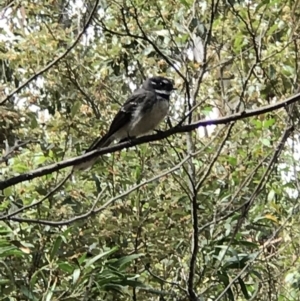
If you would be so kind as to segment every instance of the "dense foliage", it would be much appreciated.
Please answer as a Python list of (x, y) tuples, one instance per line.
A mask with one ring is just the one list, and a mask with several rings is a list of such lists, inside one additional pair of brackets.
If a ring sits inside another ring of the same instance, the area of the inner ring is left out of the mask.
[[(0, 145), (2, 152), (0, 159), (0, 211), (0, 275), (0, 300), (134, 300), (297, 300), (300, 296), (300, 245), (298, 196), (300, 187), (298, 176), (299, 165), (298, 116), (297, 97), (282, 107), (276, 105), (297, 93), (299, 80), (299, 35), (300, 13), (298, 1), (245, 1), (139, 0), (65, 1), (59, 0), (29, 1), (13, 0), (1, 5), (0, 16)], [(177, 133), (145, 143), (135, 143), (101, 157), (96, 165), (88, 172), (78, 172), (64, 181), (70, 170), (56, 165), (55, 171), (47, 172), (10, 184), (10, 180), (24, 174), (30, 176), (39, 168), (81, 155), (96, 137), (105, 133), (114, 115), (130, 93), (147, 77), (158, 74), (174, 79), (177, 89), (173, 95), (169, 121), (161, 124), (161, 131), (177, 126)], [(197, 126), (197, 122), (210, 118), (212, 126)], [(179, 129), (190, 124), (198, 127)]]

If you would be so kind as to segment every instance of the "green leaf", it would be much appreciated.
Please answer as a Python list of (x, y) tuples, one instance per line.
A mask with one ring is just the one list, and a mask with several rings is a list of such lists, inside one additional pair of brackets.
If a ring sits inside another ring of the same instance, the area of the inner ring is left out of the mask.
[(238, 158), (229, 156), (228, 158), (227, 156), (228, 163), (233, 166), (236, 166), (237, 164), (237, 159)]
[(251, 298), (250, 297), (248, 293), (248, 291), (244, 282), (241, 278), (240, 276), (238, 279), (238, 281), (239, 283), (242, 291), (244, 295), (245, 298), (247, 299)]
[(92, 265), (93, 264), (100, 259), (108, 256), (114, 253), (118, 250), (118, 247), (115, 247), (111, 249), (96, 256), (92, 258), (87, 261), (85, 267), (84, 267), (85, 269)]
[(52, 261), (56, 255), (59, 248), (60, 248), (62, 241), (62, 239), (60, 235), (59, 237), (57, 237), (51, 251), (50, 256), (50, 261)]
[(27, 165), (24, 163), (16, 163), (18, 164), (13, 164), (12, 168), (14, 169), (12, 170), (18, 173), (23, 173), (27, 171), (28, 171), (28, 165)]
[(127, 263), (128, 263), (134, 260), (143, 256), (145, 255), (143, 254), (131, 254), (133, 255), (126, 256), (121, 258), (115, 262), (114, 263), (113, 265), (117, 268), (121, 269), (125, 267)]
[(261, 129), (262, 128), (262, 124), (263, 124), (260, 120), (256, 119), (252, 119), (251, 122), (254, 126), (255, 124), (256, 129)]
[(266, 120), (263, 121), (263, 127), (266, 128), (270, 128), (271, 126), (275, 124), (275, 122), (276, 122), (274, 118)]
[(81, 106), (81, 102), (79, 101), (75, 101), (75, 102), (72, 107), (71, 112), (71, 116), (73, 119), (78, 112)]
[(252, 258), (247, 255), (239, 254), (236, 258), (236, 256), (230, 258), (226, 260), (223, 266), (224, 269), (240, 269), (244, 268), (246, 264), (246, 263)]
[[(227, 287), (229, 284), (229, 279), (228, 275), (224, 272), (220, 273), (217, 273), (217, 274), (219, 281), (223, 283), (224, 284), (224, 288), (228, 288)], [(232, 288), (229, 288), (226, 293), (228, 296), (229, 300), (235, 301), (233, 293), (231, 289)]]
[(67, 262), (62, 262), (58, 264), (58, 267), (63, 271), (67, 273), (72, 273), (72, 272), (74, 269), (74, 267), (70, 264)]
[(28, 300), (38, 301), (39, 299), (35, 297), (35, 296), (31, 290), (27, 287), (23, 286), (21, 286), (20, 290), (27, 299)]
[(12, 189), (13, 188), (9, 187), (5, 189), (4, 189), (3, 193), (5, 197), (9, 197), (12, 193)]
[(190, 5), (189, 4), (186, 0), (178, 0), (187, 8), (189, 8)]
[(85, 260), (87, 256), (87, 253), (84, 253), (78, 260), (79, 265), (83, 265), (82, 264)]
[(262, 143), (266, 146), (270, 147), (271, 145), (271, 143), (269, 139), (264, 138), (260, 140), (263, 142)]

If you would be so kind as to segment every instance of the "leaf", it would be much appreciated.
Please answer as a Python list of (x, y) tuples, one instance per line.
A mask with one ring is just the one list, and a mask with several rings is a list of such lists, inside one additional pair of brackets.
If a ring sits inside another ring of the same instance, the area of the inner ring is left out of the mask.
[(246, 264), (251, 258), (251, 257), (247, 255), (239, 254), (236, 258), (236, 256), (230, 258), (226, 260), (223, 266), (224, 269), (240, 269), (244, 268)]
[(87, 253), (84, 253), (78, 260), (79, 265), (83, 265), (82, 264), (85, 260), (87, 256)]
[(100, 259), (104, 257), (106, 257), (112, 254), (118, 250), (118, 247), (115, 247), (107, 251), (100, 254), (99, 254), (91, 259), (88, 260), (84, 268), (86, 269), (87, 268), (93, 264)]
[(74, 270), (73, 273), (73, 284), (76, 284), (80, 276), (81, 272), (82, 271), (78, 268)]
[(265, 217), (267, 219), (274, 221), (276, 223), (278, 223), (278, 219), (274, 216), (270, 214), (266, 214)]
[(24, 172), (28, 171), (28, 165), (27, 165), (24, 163), (16, 163), (18, 164), (14, 164), (12, 165), (13, 171), (20, 173), (24, 173)]
[(27, 247), (23, 245), (20, 241), (14, 240), (13, 240), (10, 242), (22, 251), (22, 252), (26, 254), (30, 254), (31, 252), (30, 248)]
[(258, 5), (255, 7), (255, 11), (257, 14), (260, 9), (262, 7), (269, 4), (270, 2), (270, 0), (262, 0), (264, 1), (259, 1)]
[(275, 192), (273, 189), (269, 191), (271, 192), (268, 193), (267, 199), (269, 202), (274, 201), (275, 193)]
[(240, 286), (245, 298), (247, 299), (251, 298), (250, 297), (248, 293), (248, 291), (244, 282), (241, 278), (240, 276), (238, 279)]
[(134, 280), (133, 280), (126, 279), (122, 280), (118, 283), (123, 286), (138, 287), (145, 287), (147, 286), (142, 283), (142, 282)]
[(14, 247), (1, 247), (0, 250), (0, 256), (2, 257), (11, 256), (9, 255), (15, 254), (16, 256), (16, 250), (20, 255), (24, 255)]
[(236, 166), (237, 164), (237, 158), (235, 157), (229, 157), (231, 156), (227, 157), (228, 163), (233, 166)]
[(143, 52), (142, 52), (144, 56), (149, 56), (154, 50), (152, 46), (147, 46), (149, 47), (144, 48)]
[(9, 197), (12, 193), (12, 189), (13, 188), (9, 187), (5, 189), (4, 189), (3, 193), (5, 197)]
[(263, 122), (263, 126), (264, 128), (268, 128), (275, 124), (275, 122), (276, 122), (274, 118), (270, 118), (272, 119), (264, 120)]
[(57, 282), (57, 277), (54, 282), (53, 280), (53, 284), (51, 288), (48, 292), (46, 296), (46, 301), (50, 301), (54, 299), (52, 299), (53, 293), (55, 290)]
[(203, 62), (204, 54), (204, 46), (202, 40), (199, 36), (195, 36), (193, 40), (193, 50), (194, 60), (199, 63)]
[[(228, 275), (224, 272), (220, 273), (220, 271), (217, 275), (219, 279), (219, 281), (223, 283), (224, 284), (224, 288), (228, 288), (227, 287), (229, 284), (229, 279)], [(226, 294), (227, 294), (229, 299), (233, 301), (235, 301), (233, 293), (230, 287), (227, 290)]]
[(181, 4), (182, 4), (187, 8), (189, 8), (190, 5), (189, 4), (186, 0), (179, 0)]
[(38, 301), (39, 299), (35, 297), (35, 296), (31, 290), (27, 287), (23, 286), (21, 286), (20, 290), (27, 299), (28, 300)]
[(261, 129), (262, 127), (262, 122), (260, 120), (256, 119), (252, 119), (251, 121), (251, 125), (252, 123), (256, 128), (257, 129)]
[[(30, 285), (33, 286), (42, 279), (43, 280), (47, 279), (46, 278), (43, 272), (45, 270), (47, 270), (46, 266), (41, 268), (35, 271), (31, 277), (30, 281)], [(46, 272), (47, 275), (47, 271)]]
[(145, 255), (143, 254), (134, 254), (127, 256), (123, 257), (115, 262), (114, 263), (113, 265), (117, 268), (120, 269), (124, 268), (126, 265), (128, 263), (134, 260), (143, 256)]
[(295, 69), (291, 66), (287, 65), (283, 65), (283, 66), (282, 70), (285, 75), (289, 76), (295, 74)]
[(266, 146), (270, 147), (271, 145), (271, 143), (269, 139), (264, 138), (260, 140), (263, 142), (262, 143)]
[(75, 102), (72, 107), (71, 112), (71, 116), (73, 119), (78, 112), (81, 106), (81, 102), (79, 101), (75, 101)]
[(12, 287), (15, 286), (14, 276), (12, 271), (7, 263), (5, 263), (5, 261), (0, 260), (0, 264), (4, 266), (5, 272), (8, 277), (8, 279), (7, 280), (3, 279), (3, 281), (8, 281)]
[(63, 271), (67, 273), (70, 273), (71, 274), (74, 269), (74, 267), (70, 264), (67, 262), (62, 262), (58, 264), (58, 267)]
[(60, 236), (59, 235), (56, 239), (51, 251), (50, 256), (50, 261), (52, 261), (56, 255), (59, 248), (60, 248), (62, 241), (62, 237)]

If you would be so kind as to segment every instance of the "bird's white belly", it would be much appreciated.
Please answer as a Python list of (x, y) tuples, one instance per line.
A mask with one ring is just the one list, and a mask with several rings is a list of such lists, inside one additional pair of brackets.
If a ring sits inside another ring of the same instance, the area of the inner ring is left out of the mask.
[(155, 129), (162, 120), (164, 119), (168, 112), (169, 108), (169, 102), (166, 100), (161, 100), (154, 104), (154, 105), (152, 109), (144, 113), (138, 112), (136, 112), (136, 116), (140, 116), (140, 118), (137, 118), (135, 123), (132, 124), (129, 130), (129, 135), (133, 137), (139, 136), (145, 134), (150, 131)]

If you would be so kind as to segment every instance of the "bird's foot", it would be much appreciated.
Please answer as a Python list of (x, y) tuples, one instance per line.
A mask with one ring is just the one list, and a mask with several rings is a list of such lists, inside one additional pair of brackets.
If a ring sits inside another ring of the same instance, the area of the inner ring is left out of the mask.
[(119, 143), (128, 142), (129, 142), (130, 146), (132, 144), (132, 140), (136, 138), (135, 137), (131, 137), (129, 136), (125, 138), (120, 140)]

